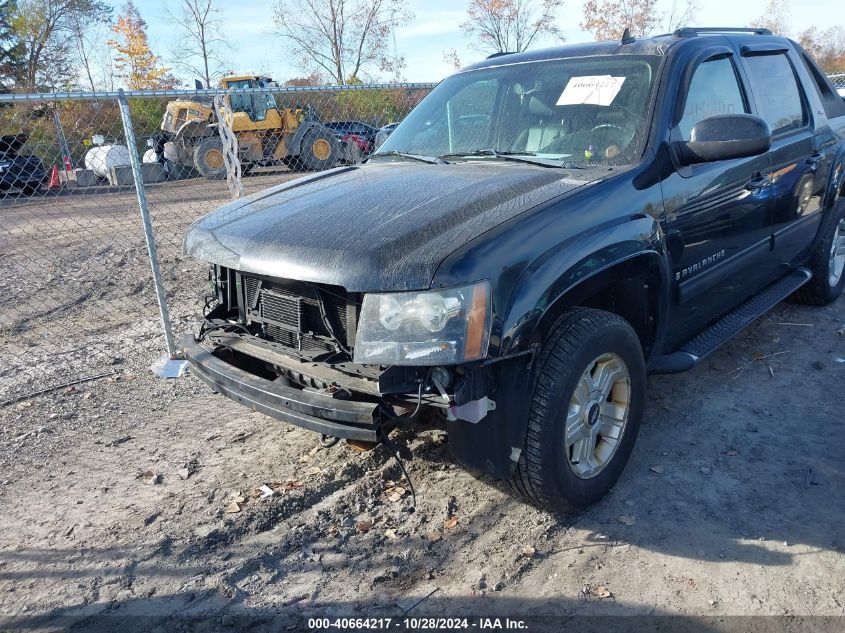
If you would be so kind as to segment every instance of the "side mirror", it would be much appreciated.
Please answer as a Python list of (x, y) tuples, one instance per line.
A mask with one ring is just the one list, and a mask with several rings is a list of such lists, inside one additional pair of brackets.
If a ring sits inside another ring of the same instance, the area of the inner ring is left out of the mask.
[(767, 123), (761, 118), (746, 114), (720, 115), (701, 120), (692, 128), (690, 140), (675, 143), (679, 160), (686, 165), (756, 156), (767, 152), (771, 145), (771, 131)]

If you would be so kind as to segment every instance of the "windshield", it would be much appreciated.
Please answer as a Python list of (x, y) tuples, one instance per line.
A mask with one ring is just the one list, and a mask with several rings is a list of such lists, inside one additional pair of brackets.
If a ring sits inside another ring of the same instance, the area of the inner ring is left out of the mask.
[(459, 73), (444, 80), (415, 108), (378, 150), (377, 154), (404, 153), (436, 157), (456, 157), (475, 154), (481, 159), (505, 155), (526, 155), (575, 163), (596, 164), (624, 164), (636, 161), (641, 154), (646, 130), (645, 124), (660, 56), (624, 56), (582, 57), (514, 64)]

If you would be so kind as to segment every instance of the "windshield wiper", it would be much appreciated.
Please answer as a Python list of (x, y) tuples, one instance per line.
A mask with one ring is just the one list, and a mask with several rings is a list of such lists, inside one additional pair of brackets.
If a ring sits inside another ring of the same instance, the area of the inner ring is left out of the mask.
[(580, 165), (560, 159), (542, 158), (541, 157), (533, 158), (537, 153), (528, 151), (520, 152), (500, 151), (493, 149), (481, 149), (470, 152), (451, 153), (442, 155), (439, 158), (458, 157), (489, 156), (502, 160), (532, 164), (541, 166), (568, 169), (585, 169)]
[(430, 164), (448, 163), (440, 157), (434, 157), (404, 152), (395, 151), (379, 152), (375, 153), (370, 156), (370, 159), (385, 156), (398, 156)]

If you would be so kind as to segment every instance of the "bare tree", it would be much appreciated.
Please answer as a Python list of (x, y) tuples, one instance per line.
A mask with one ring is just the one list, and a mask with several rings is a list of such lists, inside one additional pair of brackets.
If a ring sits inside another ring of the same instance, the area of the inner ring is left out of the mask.
[(798, 42), (815, 60), (823, 70), (829, 73), (837, 73), (845, 71), (845, 29), (840, 26), (834, 26), (822, 31), (817, 27), (813, 26), (802, 32), (798, 37)]
[(457, 71), (461, 69), (463, 65), (459, 56), (455, 48), (450, 49), (442, 51), (442, 58), (444, 62), (450, 66), (453, 70)]
[(682, 3), (677, 0), (672, 0), (672, 4), (670, 9), (665, 18), (666, 30), (669, 32), (673, 32), (681, 27), (689, 25), (693, 22), (695, 15), (699, 8), (699, 6), (696, 0), (684, 0)]
[(391, 37), (397, 27), (413, 18), (406, 0), (277, 0), (274, 11), (274, 19), (278, 34), (282, 37), (301, 68), (308, 72), (315, 70), (323, 72), (339, 84), (344, 84), (372, 70), (395, 73), (403, 66), (404, 60), (391, 49)]
[(97, 87), (93, 74), (94, 59), (98, 47), (102, 48), (104, 44), (104, 28), (110, 19), (112, 11), (111, 7), (102, 7), (101, 11), (90, 16), (79, 12), (72, 13), (69, 18), (69, 30), (74, 43), (79, 61), (92, 91), (96, 91)]
[(546, 37), (564, 41), (557, 23), (556, 11), (564, 5), (563, 0), (471, 0), (467, 12), (467, 18), (460, 27), (469, 39), (473, 48), (492, 53), (525, 51), (539, 39)]
[(765, 13), (752, 23), (752, 26), (766, 28), (777, 34), (785, 35), (789, 33), (790, 11), (788, 0), (767, 0)]
[(28, 88), (54, 88), (73, 81), (74, 70), (72, 61), (74, 46), (73, 36), (74, 26), (78, 21), (101, 21), (110, 11), (109, 6), (99, 0), (19, 0), (9, 21), (23, 49), (21, 83)]
[(660, 23), (662, 17), (657, 8), (657, 0), (586, 0), (583, 9), (583, 20), (580, 25), (583, 30), (593, 33), (597, 40), (613, 40), (620, 39), (625, 29), (629, 28), (632, 35), (637, 36), (649, 36)]
[(168, 12), (169, 17), (181, 31), (181, 36), (173, 53), (174, 65), (190, 73), (202, 77), (207, 87), (211, 86), (212, 79), (220, 75), (217, 71), (223, 64), (220, 55), (220, 48), (226, 45), (221, 28), (222, 21), (220, 17), (221, 11), (215, 4), (214, 0), (181, 0), (180, 12), (178, 15)]
[(660, 27), (671, 32), (692, 22), (699, 7), (696, 0), (673, 0), (667, 12), (661, 11), (657, 0), (586, 0), (583, 9), (583, 19), (580, 25), (582, 29), (591, 32), (597, 40), (619, 40), (627, 27), (632, 35), (642, 37), (651, 35), (656, 28)]

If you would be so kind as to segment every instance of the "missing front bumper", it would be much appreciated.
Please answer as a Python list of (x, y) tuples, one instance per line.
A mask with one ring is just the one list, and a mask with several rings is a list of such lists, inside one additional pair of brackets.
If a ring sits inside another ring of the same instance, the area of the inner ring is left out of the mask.
[(382, 427), (377, 403), (335, 399), (329, 396), (302, 390), (252, 374), (220, 359), (189, 335), (180, 339), (180, 346), (194, 374), (216, 391), (258, 412), (309, 430), (330, 436), (367, 442), (379, 442), (382, 436)]

